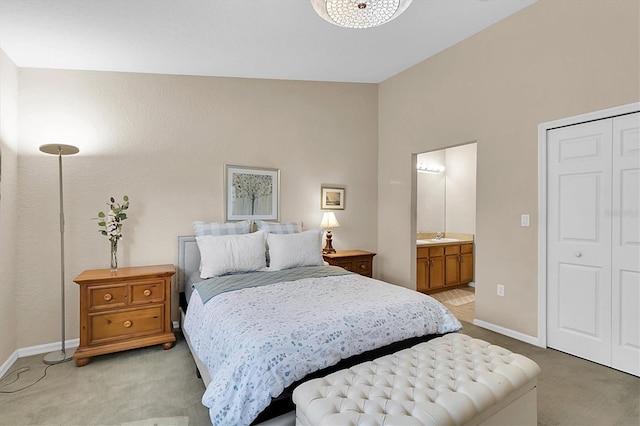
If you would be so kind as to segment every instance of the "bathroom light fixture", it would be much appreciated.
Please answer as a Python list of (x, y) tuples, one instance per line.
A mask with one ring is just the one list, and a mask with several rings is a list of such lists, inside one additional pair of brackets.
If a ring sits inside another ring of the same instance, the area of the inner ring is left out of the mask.
[(59, 181), (60, 235), (61, 291), (61, 350), (52, 352), (44, 357), (43, 363), (50, 365), (70, 361), (72, 357), (74, 350), (68, 351), (65, 347), (65, 268), (64, 241), (64, 214), (63, 191), (62, 160), (62, 156), (76, 154), (80, 151), (76, 146), (61, 144), (47, 144), (39, 147), (39, 150), (44, 153), (58, 156)]
[(332, 233), (330, 228), (334, 228), (340, 226), (335, 216), (334, 212), (324, 212), (320, 226), (327, 229), (326, 238), (326, 244), (322, 251), (324, 255), (325, 254), (335, 253), (336, 251), (332, 245)]
[(418, 172), (429, 173), (440, 173), (444, 172), (445, 168), (443, 165), (440, 165), (428, 163), (424, 164), (422, 163), (418, 163), (417, 166), (417, 170)]
[(413, 0), (310, 0), (315, 10), (322, 18), (335, 25), (348, 28), (361, 29), (375, 27), (386, 23), (403, 13)]

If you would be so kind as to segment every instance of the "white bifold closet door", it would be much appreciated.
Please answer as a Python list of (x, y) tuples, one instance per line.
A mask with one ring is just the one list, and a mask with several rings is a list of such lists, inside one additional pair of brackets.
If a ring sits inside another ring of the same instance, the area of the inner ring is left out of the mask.
[(616, 117), (549, 130), (547, 134), (548, 206), (547, 217), (547, 332), (548, 346), (581, 357), (640, 376), (640, 112)]

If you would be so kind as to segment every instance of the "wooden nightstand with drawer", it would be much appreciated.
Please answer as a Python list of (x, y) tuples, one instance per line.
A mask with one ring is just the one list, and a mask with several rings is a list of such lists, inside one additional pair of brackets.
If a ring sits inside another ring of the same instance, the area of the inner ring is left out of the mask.
[(170, 349), (176, 340), (171, 328), (170, 308), (171, 304), (171, 279), (175, 272), (174, 265), (157, 265), (151, 266), (119, 268), (115, 273), (108, 269), (86, 270), (73, 280), (80, 286), (80, 344), (73, 356), (78, 367), (86, 365), (93, 356), (158, 344), (162, 344), (165, 349)]
[(373, 257), (377, 254), (371, 252), (360, 250), (347, 250), (343, 251), (336, 251), (335, 253), (327, 254), (323, 254), (323, 259), (331, 265), (341, 267), (345, 269), (368, 277), (372, 277), (373, 269)]

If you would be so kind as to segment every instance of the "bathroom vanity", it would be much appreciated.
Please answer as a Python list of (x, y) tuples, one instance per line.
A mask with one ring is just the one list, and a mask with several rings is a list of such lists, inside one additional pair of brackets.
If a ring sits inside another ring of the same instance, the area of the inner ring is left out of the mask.
[(417, 261), (416, 288), (418, 292), (429, 293), (445, 290), (466, 285), (473, 280), (473, 251), (474, 247), (473, 238), (444, 238), (417, 239), (416, 244)]

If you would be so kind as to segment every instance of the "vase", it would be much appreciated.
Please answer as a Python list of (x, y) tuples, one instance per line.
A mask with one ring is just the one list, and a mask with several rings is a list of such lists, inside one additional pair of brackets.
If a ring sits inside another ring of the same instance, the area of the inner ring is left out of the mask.
[(117, 254), (117, 240), (113, 241), (111, 241), (110, 258), (110, 268), (111, 272), (117, 272), (118, 267)]

